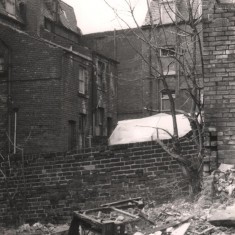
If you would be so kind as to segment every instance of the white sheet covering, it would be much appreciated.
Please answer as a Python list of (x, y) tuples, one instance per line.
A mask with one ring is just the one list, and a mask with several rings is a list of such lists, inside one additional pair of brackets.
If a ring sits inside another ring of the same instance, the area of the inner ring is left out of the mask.
[[(164, 113), (161, 113), (156, 115), (144, 118), (119, 121), (117, 125), (109, 139), (109, 145), (113, 145), (133, 143), (149, 141), (155, 140), (158, 138), (162, 140), (167, 139), (171, 139), (171, 136), (161, 129), (157, 131), (156, 127), (164, 129), (173, 134), (173, 129), (172, 116)], [(188, 133), (191, 129), (190, 124), (187, 118), (182, 114), (176, 116), (177, 120), (179, 137), (182, 137)]]

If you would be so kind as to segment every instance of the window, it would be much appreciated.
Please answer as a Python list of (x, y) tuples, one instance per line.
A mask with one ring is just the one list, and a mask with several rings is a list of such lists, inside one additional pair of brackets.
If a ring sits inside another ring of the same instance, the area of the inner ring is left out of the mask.
[[(167, 91), (162, 91), (161, 96), (161, 111), (169, 111), (171, 107), (170, 108), (170, 103), (169, 98), (166, 92)], [(174, 100), (175, 98), (175, 91), (171, 91), (171, 93)]]
[(112, 128), (113, 122), (112, 124), (112, 119), (113, 118), (109, 117), (107, 119), (107, 130), (108, 138), (112, 133)]
[(84, 114), (79, 114), (79, 147), (81, 148), (85, 147), (85, 135), (86, 119), (86, 115)]
[(3, 73), (5, 69), (4, 62), (4, 57), (0, 55), (0, 73)]
[(160, 56), (164, 57), (168, 57), (175, 56), (175, 48), (173, 47), (167, 47), (165, 48), (161, 48), (160, 51)]
[(98, 89), (104, 90), (102, 89), (106, 88), (104, 87), (105, 77), (105, 73), (106, 73), (105, 69), (105, 65), (104, 63), (99, 61), (98, 64), (98, 68), (97, 79), (97, 83)]
[(97, 132), (95, 133), (99, 136), (103, 136), (104, 132), (103, 134), (104, 124), (104, 108), (97, 108), (96, 114), (96, 118), (95, 123)]
[(175, 3), (171, 1), (162, 1), (160, 4), (161, 23), (164, 24), (173, 23), (175, 20)]
[(71, 120), (69, 121), (68, 136), (68, 150), (74, 150), (76, 147), (76, 122)]
[(81, 67), (79, 69), (79, 93), (84, 94), (88, 93), (87, 92), (87, 83), (88, 75), (87, 70)]
[(15, 0), (6, 0), (5, 3), (5, 7), (7, 12), (12, 15), (15, 15), (16, 7)]
[(44, 26), (47, 31), (52, 32), (53, 32), (53, 25), (52, 21), (48, 20), (50, 19), (45, 18), (44, 21)]

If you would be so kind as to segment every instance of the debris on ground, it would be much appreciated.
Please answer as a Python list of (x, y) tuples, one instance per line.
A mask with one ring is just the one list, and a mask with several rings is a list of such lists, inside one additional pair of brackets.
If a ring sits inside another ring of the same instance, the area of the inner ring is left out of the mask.
[(235, 172), (234, 165), (225, 164), (221, 164), (221, 166), (213, 173), (215, 182), (215, 186), (216, 194), (219, 195), (221, 194), (225, 196), (227, 195), (230, 196), (230, 197), (235, 195)]
[[(222, 164), (219, 168), (210, 175), (204, 178), (203, 189), (196, 201), (193, 202), (186, 199), (178, 199), (174, 201), (159, 205), (156, 201), (143, 202), (142, 198), (129, 199), (102, 205), (99, 209), (93, 209), (77, 213), (80, 223), (84, 217), (86, 224), (90, 221), (103, 226), (106, 222), (113, 223), (123, 229), (114, 234), (129, 235), (235, 235), (235, 172), (234, 165)], [(14, 234), (0, 228), (0, 234), (7, 235), (42, 235), (46, 234), (57, 235), (66, 235), (64, 234), (80, 235), (84, 233), (78, 233), (77, 225), (74, 227), (76, 232), (74, 234), (68, 225), (58, 226), (50, 224), (44, 225), (40, 223), (33, 224), (35, 225), (23, 224)], [(87, 232), (91, 235), (99, 235), (104, 233), (89, 231), (88, 227)], [(79, 229), (83, 232), (86, 230)]]
[(54, 225), (49, 223), (46, 225), (41, 224), (41, 223), (38, 222), (30, 226), (29, 224), (24, 224), (17, 229), (10, 229), (0, 228), (0, 234), (3, 235), (67, 235), (68, 233), (69, 227), (70, 226), (66, 224), (62, 225)]

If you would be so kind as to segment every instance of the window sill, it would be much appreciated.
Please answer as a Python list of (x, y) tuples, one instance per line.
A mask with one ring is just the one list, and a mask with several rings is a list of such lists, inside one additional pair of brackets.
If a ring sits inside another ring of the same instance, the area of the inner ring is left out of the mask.
[(77, 94), (78, 96), (84, 98), (88, 99), (89, 97), (89, 95), (87, 94), (80, 93), (78, 90)]

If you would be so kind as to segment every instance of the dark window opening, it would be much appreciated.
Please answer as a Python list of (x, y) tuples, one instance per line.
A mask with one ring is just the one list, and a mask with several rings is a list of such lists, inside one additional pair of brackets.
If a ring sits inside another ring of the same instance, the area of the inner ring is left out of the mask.
[(44, 21), (44, 26), (47, 31), (52, 32), (54, 31), (52, 20), (51, 22), (49, 19), (45, 18)]
[(76, 122), (71, 120), (69, 122), (68, 138), (68, 150), (74, 150), (76, 147)]
[(168, 48), (164, 48), (160, 49), (160, 56), (164, 57), (168, 57), (175, 56), (175, 48), (174, 47), (170, 47)]
[(96, 112), (95, 123), (97, 131), (97, 133), (95, 133), (99, 136), (103, 136), (104, 134), (104, 108), (98, 108)]
[(113, 118), (109, 117), (107, 119), (107, 133), (109, 138), (112, 133), (112, 128), (113, 122), (112, 124), (112, 119)]
[(5, 63), (4, 56), (0, 55), (0, 73), (3, 73), (5, 70)]
[(104, 63), (99, 61), (98, 64), (98, 70), (97, 79), (97, 83), (98, 89), (104, 90), (102, 89), (106, 88), (104, 87), (105, 79), (105, 72), (106, 74), (105, 69), (105, 65)]

